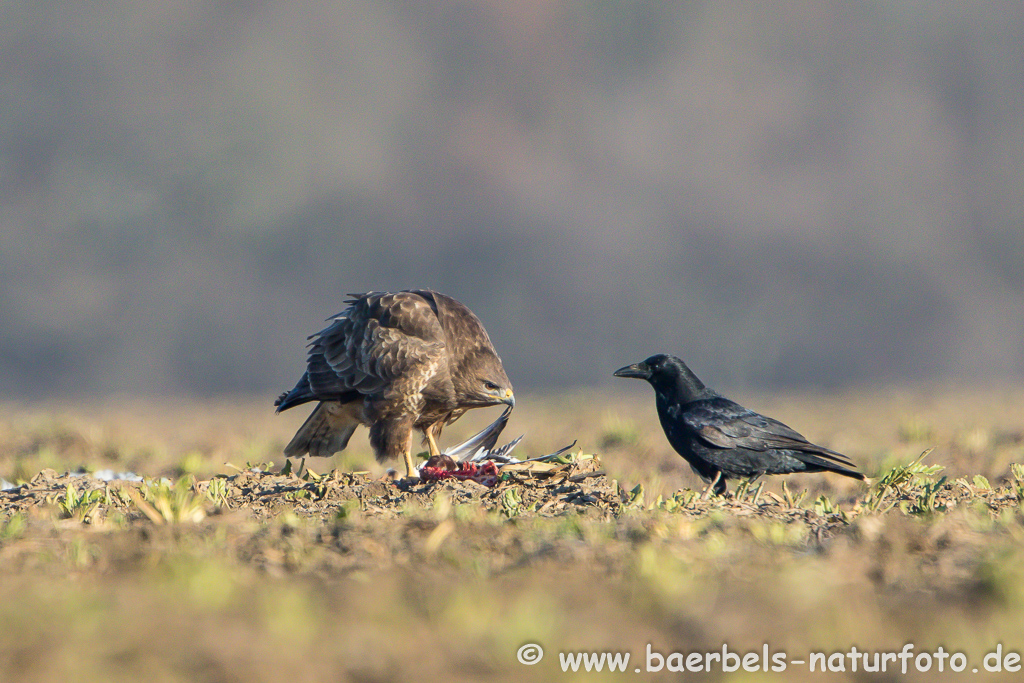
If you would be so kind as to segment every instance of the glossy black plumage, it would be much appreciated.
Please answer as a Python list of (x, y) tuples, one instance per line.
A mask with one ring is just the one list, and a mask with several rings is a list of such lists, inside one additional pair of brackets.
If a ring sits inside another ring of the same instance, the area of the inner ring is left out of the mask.
[(783, 423), (750, 410), (707, 388), (682, 361), (674, 356), (660, 354), (614, 372), (615, 376), (645, 379), (655, 389), (657, 409), (662, 426), (670, 443), (702, 479), (709, 482), (721, 475), (715, 485), (715, 492), (721, 495), (726, 491), (726, 479), (755, 478), (763, 474), (781, 474), (828, 471), (861, 480), (865, 479), (847, 456), (810, 442), (800, 434)]

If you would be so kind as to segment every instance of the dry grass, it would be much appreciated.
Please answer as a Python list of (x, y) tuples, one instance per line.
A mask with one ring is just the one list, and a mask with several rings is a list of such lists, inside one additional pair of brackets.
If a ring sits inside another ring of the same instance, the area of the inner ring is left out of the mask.
[[(504, 436), (526, 432), (523, 453), (545, 454), (579, 438), (581, 452), (596, 453), (607, 476), (574, 481), (513, 481), (499, 491), (449, 483), (404, 490), (373, 480), (382, 473), (358, 434), (351, 454), (311, 465), (319, 472), (369, 470), (372, 475), (280, 476), (280, 449), (304, 415), (274, 416), (266, 401), (164, 402), (127, 400), (88, 405), (6, 406), (0, 426), (0, 476), (25, 486), (0, 496), (0, 617), (8, 636), (0, 641), (0, 680), (147, 680), (182, 681), (493, 679), (546, 680), (559, 675), (558, 651), (628, 650), (640, 668), (648, 642), (659, 652), (732, 651), (788, 651), (792, 659), (811, 651), (899, 650), (910, 641), (916, 650), (963, 651), (975, 667), (998, 642), (1007, 650), (1024, 650), (1024, 521), (1021, 484), (1010, 464), (1024, 461), (1024, 390), (1009, 388), (974, 392), (926, 387), (866, 390), (836, 395), (742, 396), (736, 398), (847, 454), (879, 481), (873, 489), (835, 476), (777, 478), (757, 494), (701, 502), (688, 489), (698, 484), (664, 440), (648, 392), (524, 398)], [(57, 473), (108, 468), (133, 470), (153, 479), (143, 483), (110, 485)], [(494, 417), (482, 410), (448, 429), (443, 440), (454, 443)], [(526, 642), (541, 643), (548, 655), (531, 668), (516, 662), (515, 651)], [(925, 462), (945, 469), (896, 470), (934, 446)], [(820, 677), (794, 665), (786, 678)], [(274, 459), (275, 468), (238, 472)], [(835, 679), (889, 675), (851, 672)], [(595, 461), (581, 461), (573, 472), (595, 468)]]

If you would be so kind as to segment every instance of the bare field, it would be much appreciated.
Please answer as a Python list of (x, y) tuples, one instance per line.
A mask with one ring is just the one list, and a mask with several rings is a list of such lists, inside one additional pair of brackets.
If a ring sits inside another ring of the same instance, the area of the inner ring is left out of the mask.
[[(1024, 651), (1024, 481), (1024, 394), (1021, 387), (866, 389), (838, 394), (734, 395), (750, 407), (783, 420), (814, 440), (849, 454), (874, 481), (871, 487), (823, 474), (770, 479), (765, 487), (700, 501), (698, 481), (664, 440), (649, 391), (523, 397), (500, 443), (526, 432), (517, 454), (539, 456), (578, 440), (573, 461), (547, 473), (510, 475), (493, 490), (468, 481), (399, 487), (383, 479), (361, 433), (348, 452), (329, 461), (308, 461), (315, 473), (302, 478), (282, 471), (281, 447), (305, 416), (301, 409), (275, 417), (267, 400), (160, 401), (149, 399), (5, 407), (0, 422), (0, 477), (15, 485), (0, 497), (0, 681), (105, 680), (209, 681), (314, 680), (545, 680), (564, 677), (682, 676), (667, 670), (675, 653), (787, 653), (786, 671), (722, 673), (721, 659), (704, 676), (811, 680), (824, 675), (796, 662), (824, 652), (836, 679), (932, 678), (939, 660), (925, 673), (891, 660), (886, 672), (853, 671), (848, 651), (898, 652), (911, 642), (914, 653), (957, 652), (986, 679), (1012, 675), (986, 672), (982, 660), (999, 644), (1005, 653)], [(563, 672), (559, 653), (630, 652), (627, 673)], [(445, 431), (443, 444), (461, 440), (494, 418), (494, 411), (475, 411)], [(109, 482), (66, 472), (137, 472), (143, 482)], [(533, 642), (544, 647), (543, 661), (527, 666), (517, 660), (518, 649)], [(647, 645), (668, 663), (659, 673), (648, 672)], [(921, 465), (905, 467), (933, 447)]]

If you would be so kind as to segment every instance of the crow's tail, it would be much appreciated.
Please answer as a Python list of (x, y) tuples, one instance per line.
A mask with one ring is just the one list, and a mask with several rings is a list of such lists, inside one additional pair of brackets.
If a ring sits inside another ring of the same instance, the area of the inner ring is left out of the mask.
[(844, 455), (822, 448), (820, 452), (792, 451), (792, 455), (809, 466), (808, 470), (821, 471), (827, 471), (863, 481), (867, 479), (865, 475), (855, 469), (853, 463)]

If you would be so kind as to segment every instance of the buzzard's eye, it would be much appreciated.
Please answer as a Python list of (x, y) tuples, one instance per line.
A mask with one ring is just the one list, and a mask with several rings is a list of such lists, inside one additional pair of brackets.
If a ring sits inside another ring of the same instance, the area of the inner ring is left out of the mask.
[(484, 384), (485, 388), (489, 391), (497, 391), (499, 388), (499, 386), (493, 382), (489, 381), (485, 381)]

